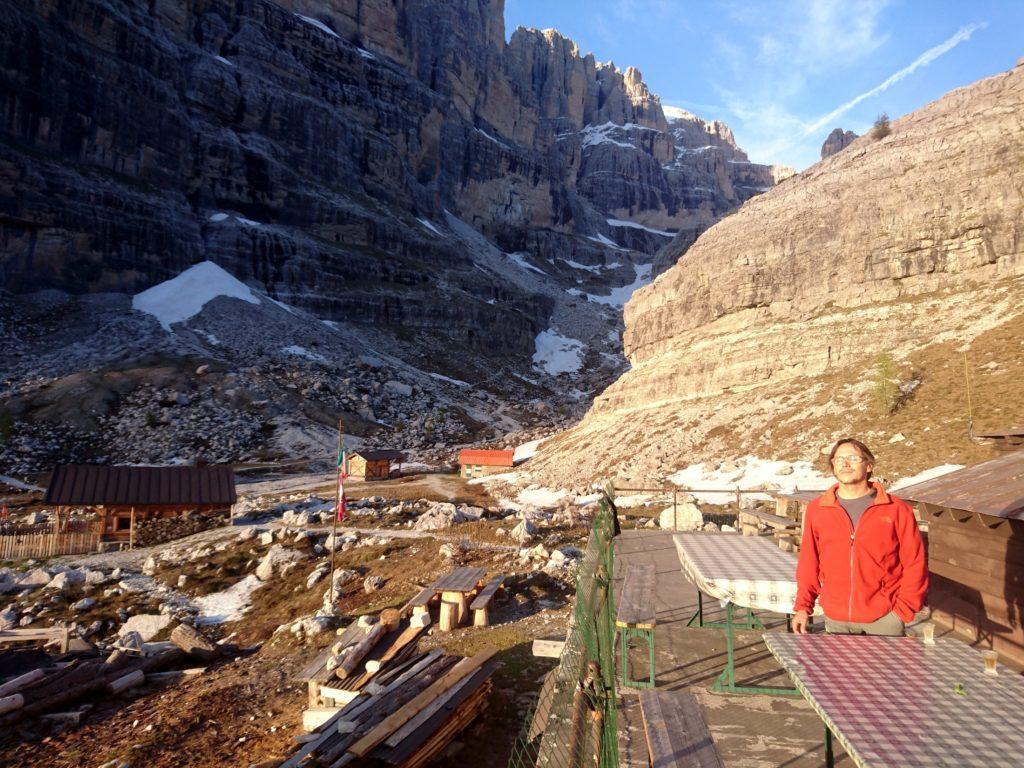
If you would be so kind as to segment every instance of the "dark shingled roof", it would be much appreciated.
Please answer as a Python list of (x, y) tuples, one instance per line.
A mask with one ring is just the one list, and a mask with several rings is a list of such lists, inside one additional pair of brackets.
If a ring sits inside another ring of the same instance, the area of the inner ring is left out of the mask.
[(161, 466), (155, 467), (80, 465), (59, 465), (54, 469), (44, 502), (55, 505), (139, 506), (152, 505), (231, 505), (237, 500), (233, 468), (229, 466)]
[(388, 460), (391, 461), (405, 461), (406, 457), (403, 452), (396, 450), (385, 450), (362, 450), (354, 452), (353, 456), (357, 455), (368, 461)]
[(1017, 451), (995, 459), (962, 469), (894, 491), (894, 495), (908, 501), (919, 502), (1003, 518), (1024, 519), (1024, 451)]

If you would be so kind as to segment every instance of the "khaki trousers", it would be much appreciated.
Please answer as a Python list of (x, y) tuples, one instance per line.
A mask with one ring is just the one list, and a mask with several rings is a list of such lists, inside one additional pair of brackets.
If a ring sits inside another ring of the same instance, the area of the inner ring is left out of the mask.
[(833, 620), (825, 616), (825, 622), (826, 632), (830, 634), (844, 634), (890, 636), (902, 636), (906, 633), (904, 623), (892, 610), (888, 614), (872, 622), (846, 622)]

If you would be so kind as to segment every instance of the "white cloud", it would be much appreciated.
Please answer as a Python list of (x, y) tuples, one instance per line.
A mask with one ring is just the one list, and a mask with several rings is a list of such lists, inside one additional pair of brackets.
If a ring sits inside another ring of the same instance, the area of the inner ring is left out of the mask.
[(969, 40), (974, 32), (987, 27), (987, 22), (973, 23), (961, 28), (951, 37), (921, 54), (910, 64), (887, 78), (880, 84), (846, 102), (807, 126), (805, 130), (805, 135), (821, 129), (829, 124), (861, 102), (882, 92), (920, 68), (926, 66), (962, 42)]

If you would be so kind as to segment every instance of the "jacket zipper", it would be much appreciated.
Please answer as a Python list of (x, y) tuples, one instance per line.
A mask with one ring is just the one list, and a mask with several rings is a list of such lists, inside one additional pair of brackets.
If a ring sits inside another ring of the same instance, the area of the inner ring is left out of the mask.
[[(848, 621), (852, 622), (853, 591), (854, 585), (854, 550), (856, 527), (853, 523), (852, 518), (840, 503), (840, 507), (847, 516), (848, 521), (851, 525), (850, 544), (850, 581), (848, 605)], [(861, 515), (861, 521), (869, 510), (877, 505), (877, 500), (867, 507)]]

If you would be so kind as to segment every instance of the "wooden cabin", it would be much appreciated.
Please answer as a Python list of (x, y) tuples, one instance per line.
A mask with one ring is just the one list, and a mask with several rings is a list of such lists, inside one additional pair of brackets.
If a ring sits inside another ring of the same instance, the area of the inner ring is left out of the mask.
[(990, 647), (1017, 663), (1024, 664), (1024, 451), (1015, 451), (998, 458), (900, 489), (897, 496), (917, 505), (921, 521), (928, 523), (927, 541), (930, 579), (928, 601), (937, 622), (948, 625), (986, 648)]
[(513, 466), (514, 450), (490, 450), (462, 449), (459, 454), (460, 475), (466, 479), (501, 473), (509, 471)]
[(372, 451), (360, 451), (350, 454), (348, 461), (348, 473), (351, 478), (367, 481), (386, 480), (391, 476), (391, 467), (393, 461), (399, 464), (398, 471), (400, 471), (401, 463), (407, 460), (405, 454), (396, 450), (374, 450)]
[(95, 510), (99, 518), (100, 541), (131, 541), (136, 525), (148, 520), (172, 517), (194, 511), (230, 516), (230, 509), (237, 499), (233, 469), (229, 466), (131, 466), (59, 465), (54, 470), (43, 502), (56, 508), (59, 516), (66, 507), (83, 507)]

